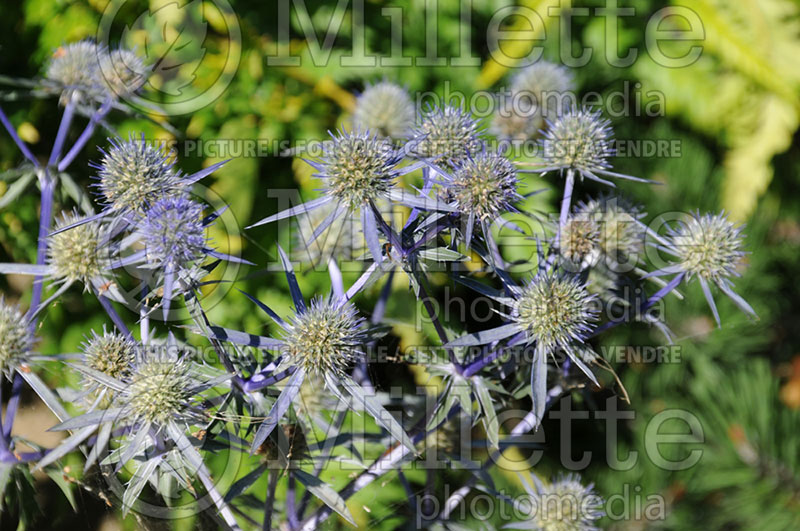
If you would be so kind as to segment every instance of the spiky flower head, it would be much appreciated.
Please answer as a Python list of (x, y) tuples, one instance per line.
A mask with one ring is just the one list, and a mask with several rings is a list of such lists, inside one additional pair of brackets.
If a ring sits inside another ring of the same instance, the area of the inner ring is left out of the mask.
[(595, 302), (595, 298), (577, 276), (551, 270), (540, 272), (521, 288), (512, 310), (512, 317), (528, 334), (529, 341), (537, 341), (537, 349), (547, 352), (552, 352), (559, 348), (568, 349), (572, 343), (581, 343), (583, 339), (592, 329), (591, 323), (596, 320), (599, 312)]
[(531, 138), (545, 126), (545, 119), (554, 120), (567, 106), (567, 98), (574, 87), (573, 75), (566, 67), (545, 61), (539, 61), (519, 71), (513, 78), (507, 97), (501, 100), (502, 104), (494, 114), (491, 129), (499, 137), (521, 140)]
[(725, 278), (736, 275), (736, 268), (740, 265), (745, 254), (742, 250), (743, 240), (740, 227), (735, 226), (724, 213), (717, 214), (693, 215), (679, 225), (670, 235), (673, 250), (677, 255), (680, 267), (691, 277), (696, 275), (702, 279), (718, 283)]
[(98, 58), (101, 52), (97, 44), (89, 39), (61, 46), (55, 51), (47, 67), (45, 77), (63, 86), (62, 99), (62, 104), (67, 102), (74, 95), (84, 95), (93, 96), (99, 90), (98, 83)]
[(136, 343), (118, 332), (109, 332), (104, 330), (102, 336), (92, 331), (92, 336), (82, 346), (85, 362), (88, 367), (118, 380), (126, 380), (130, 376), (136, 357)]
[(56, 225), (56, 232), (50, 238), (48, 249), (48, 264), (54, 278), (69, 281), (81, 281), (84, 285), (88, 285), (91, 279), (101, 277), (104, 273), (105, 261), (102, 256), (101, 243), (101, 227), (99, 222), (89, 222), (78, 225), (62, 232), (57, 231), (80, 221), (83, 217), (74, 212), (63, 213)]
[(599, 224), (600, 230), (599, 246), (604, 254), (615, 261), (626, 262), (632, 257), (638, 257), (644, 252), (645, 228), (640, 220), (644, 215), (639, 207), (620, 198), (612, 196), (603, 196), (580, 204), (577, 209), (576, 217), (590, 218)]
[(33, 338), (28, 329), (28, 323), (18, 306), (6, 303), (4, 297), (0, 294), (0, 370), (7, 378), (11, 379), (14, 369), (25, 360), (32, 347)]
[(596, 262), (599, 255), (601, 236), (601, 226), (593, 217), (579, 214), (569, 216), (561, 230), (559, 246), (561, 256), (565, 258), (573, 265), (583, 268), (591, 266)]
[(142, 360), (137, 363), (129, 384), (124, 392), (124, 403), (135, 418), (162, 426), (173, 420), (184, 418), (190, 413), (193, 381), (189, 373), (189, 364), (183, 359), (162, 359), (156, 355)]
[(342, 131), (324, 146), (323, 156), (319, 162), (320, 172), (316, 175), (324, 180), (326, 192), (352, 211), (388, 195), (397, 175), (396, 168), (402, 158), (388, 140), (366, 132), (350, 132)]
[(359, 316), (354, 306), (348, 302), (343, 304), (332, 298), (314, 298), (305, 312), (296, 314), (288, 322), (284, 337), (283, 353), (286, 357), (285, 365), (302, 367), (307, 374), (341, 376), (351, 364), (364, 356), (364, 345), (368, 339), (368, 332), (362, 326), (364, 319)]
[(405, 89), (397, 84), (385, 80), (369, 86), (359, 96), (356, 101), (356, 106), (353, 116), (353, 122), (355, 130), (368, 131), (381, 136), (395, 139), (407, 137), (414, 124), (415, 110), (413, 102)]
[[(136, 343), (121, 334), (114, 332), (107, 332), (104, 328), (102, 336), (92, 330), (92, 336), (80, 346), (84, 357), (84, 363), (91, 369), (99, 372), (117, 380), (126, 381), (130, 378), (136, 358)], [(108, 407), (113, 399), (113, 392), (92, 378), (86, 377), (83, 381), (84, 386), (91, 392), (89, 396), (90, 401), (94, 402), (99, 398), (101, 407)]]
[(161, 149), (146, 142), (143, 137), (139, 139), (131, 138), (126, 141), (110, 139), (111, 148), (103, 152), (103, 157), (100, 163), (94, 165), (98, 170), (99, 181), (97, 185), (103, 198), (112, 209), (119, 211), (131, 211), (141, 215), (156, 199), (179, 194), (182, 186), (180, 175), (174, 170), (175, 158)]
[(549, 119), (542, 143), (542, 157), (547, 168), (571, 170), (584, 174), (605, 170), (610, 167), (607, 159), (613, 155), (610, 121), (601, 117), (601, 112), (574, 108), (551, 121)]
[(482, 144), (478, 123), (470, 114), (457, 107), (448, 105), (440, 108), (431, 109), (424, 114), (413, 135), (414, 151), (418, 156), (436, 159), (452, 166), (459, 164), (467, 158), (469, 154), (480, 152)]
[(448, 195), (457, 201), (460, 210), (465, 213), (474, 214), (481, 220), (492, 220), (501, 214), (508, 212), (514, 202), (522, 198), (517, 191), (519, 182), (516, 169), (512, 162), (500, 153), (484, 151), (465, 159), (454, 171), (451, 178), (446, 182), (446, 190)]
[(143, 236), (147, 258), (154, 263), (171, 267), (182, 266), (201, 259), (207, 241), (202, 220), (203, 209), (201, 205), (185, 197), (166, 197), (156, 201), (146, 212), (139, 229)]
[(123, 49), (119, 49), (109, 52), (101, 53), (99, 60), (99, 72), (106, 88), (112, 95), (119, 98), (129, 96), (143, 86), (147, 78), (147, 68), (140, 57), (134, 51)]
[(542, 485), (532, 497), (531, 528), (543, 531), (596, 531), (595, 521), (604, 515), (602, 498), (594, 492), (593, 485), (584, 486), (577, 475), (570, 474), (560, 477), (548, 485)]

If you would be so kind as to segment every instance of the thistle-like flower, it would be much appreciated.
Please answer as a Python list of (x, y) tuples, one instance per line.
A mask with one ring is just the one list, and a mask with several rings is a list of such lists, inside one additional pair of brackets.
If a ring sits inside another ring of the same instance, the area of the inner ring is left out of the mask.
[(109, 93), (118, 98), (128, 97), (142, 87), (147, 79), (147, 68), (140, 57), (135, 52), (125, 49), (119, 49), (109, 52), (101, 53), (99, 61), (99, 73)]
[(453, 206), (422, 196), (411, 195), (395, 185), (399, 177), (424, 166), (423, 162), (399, 167), (404, 155), (387, 139), (378, 137), (368, 132), (352, 132), (342, 131), (332, 136), (332, 141), (324, 145), (322, 158), (317, 161), (308, 161), (317, 171), (314, 175), (323, 181), (323, 196), (267, 217), (253, 224), (249, 228), (313, 211), (331, 202), (333, 209), (320, 225), (313, 227), (312, 238), (306, 241), (306, 246), (311, 244), (340, 218), (358, 212), (364, 236), (374, 261), (382, 262), (382, 254), (379, 239), (381, 231), (388, 238), (387, 225), (376, 203), (400, 204), (425, 210), (454, 211)]
[(202, 222), (203, 206), (185, 197), (168, 197), (154, 202), (147, 211), (139, 226), (145, 245), (145, 254), (148, 261), (168, 269), (177, 269), (187, 264), (203, 259), (207, 239), (205, 235), (205, 227)]
[(140, 215), (156, 200), (166, 196), (179, 195), (184, 186), (180, 174), (174, 169), (175, 158), (154, 146), (145, 142), (144, 137), (137, 139), (131, 137), (128, 141), (110, 140), (111, 148), (103, 152), (101, 163), (92, 165), (98, 169), (98, 182), (96, 186), (109, 209), (119, 212), (133, 212)]
[(84, 96), (93, 97), (98, 93), (98, 58), (102, 51), (93, 41), (84, 40), (60, 47), (54, 52), (45, 74), (46, 78), (57, 83), (63, 87), (61, 103), (64, 104), (71, 99), (74, 95), (78, 97)]
[(743, 298), (734, 292), (731, 277), (739, 276), (737, 268), (741, 266), (745, 255), (741, 228), (734, 225), (724, 213), (717, 214), (693, 215), (668, 232), (666, 251), (676, 257), (677, 263), (650, 274), (658, 276), (673, 274), (679, 275), (677, 282), (685, 278), (687, 282), (696, 277), (699, 282), (716, 321), (720, 326), (720, 318), (708, 283), (713, 283), (737, 305), (744, 312), (755, 317), (755, 311)]
[(600, 254), (601, 228), (599, 223), (591, 216), (573, 214), (567, 218), (565, 225), (561, 229), (561, 234), (559, 242), (559, 249), (561, 256), (567, 260), (570, 266), (578, 267), (582, 270), (595, 265)]
[(576, 213), (577, 217), (591, 218), (599, 224), (600, 232), (598, 244), (602, 252), (615, 263), (621, 263), (636, 262), (643, 253), (646, 230), (640, 219), (645, 216), (639, 207), (615, 196), (603, 196), (578, 205)]
[(415, 129), (412, 142), (414, 152), (417, 156), (443, 162), (451, 167), (462, 163), (470, 154), (474, 154), (480, 151), (482, 146), (478, 124), (470, 114), (457, 107), (447, 105), (441, 108), (433, 108), (424, 113), (418, 125)]
[[(444, 180), (444, 190), (446, 199), (453, 202), (466, 221), (466, 230), (464, 236), (466, 245), (470, 246), (475, 222), (481, 228), (484, 238), (493, 239), (490, 228), (493, 223), (501, 221), (503, 214), (516, 211), (513, 204), (523, 198), (518, 192), (519, 181), (516, 168), (513, 163), (504, 156), (495, 152), (482, 151), (466, 158)], [(493, 251), (498, 247), (492, 239), (488, 247)], [(494, 259), (499, 262), (501, 257), (495, 255)]]
[(369, 341), (369, 333), (363, 326), (364, 319), (358, 316), (358, 312), (350, 302), (343, 303), (329, 297), (312, 299), (310, 306), (304, 313), (294, 315), (287, 323), (283, 339), (285, 345), (281, 351), (286, 357), (282, 365), (302, 367), (307, 374), (319, 376), (332, 375), (341, 377), (352, 364), (364, 357), (364, 345)]
[(65, 104), (75, 96), (86, 104), (88, 99), (104, 103), (107, 99), (116, 99), (130, 95), (142, 87), (147, 78), (147, 68), (137, 54), (130, 50), (120, 49), (110, 51), (88, 39), (60, 47), (54, 53), (46, 71), (45, 76), (48, 80), (57, 84), (61, 90), (61, 103)]
[[(50, 274), (54, 279), (68, 282), (81, 281), (85, 286), (89, 285), (91, 280), (102, 277), (107, 261), (102, 255), (101, 242), (101, 224), (95, 221), (82, 224), (76, 224), (83, 218), (74, 212), (63, 214), (57, 223), (55, 232), (50, 238), (48, 249), (48, 263)], [(72, 225), (76, 225), (72, 229), (64, 231), (59, 230)]]
[(324, 149), (324, 153), (319, 163), (319, 172), (317, 176), (323, 180), (325, 192), (340, 204), (353, 211), (379, 199), (386, 198), (394, 185), (398, 175), (396, 168), (402, 158), (388, 140), (365, 132), (343, 132), (339, 133)]
[(539, 273), (523, 286), (517, 296), (512, 309), (511, 317), (521, 330), (526, 332), (528, 342), (536, 342), (538, 349), (548, 354), (560, 349), (570, 352), (575, 344), (580, 344), (591, 331), (599, 313), (595, 303), (595, 297), (589, 293), (584, 283), (572, 275), (551, 271)]
[(511, 308), (509, 314), (505, 316), (508, 323), (492, 329), (466, 335), (449, 342), (446, 346), (453, 348), (488, 344), (509, 339), (509, 345), (535, 345), (536, 356), (531, 375), (533, 392), (536, 402), (537, 414), (541, 415), (544, 411), (546, 359), (561, 350), (595, 383), (597, 379), (583, 361), (593, 359), (594, 354), (584, 341), (594, 329), (594, 322), (598, 320), (599, 309), (595, 295), (589, 292), (584, 282), (576, 275), (556, 269), (542, 269), (524, 285), (518, 286), (508, 279), (507, 288), (514, 297), (496, 297), (497, 301)]
[(555, 120), (567, 106), (566, 97), (575, 88), (571, 72), (565, 67), (545, 61), (538, 62), (520, 71), (513, 77), (508, 95), (510, 97), (502, 99), (502, 106), (497, 109), (492, 119), (491, 130), (498, 137), (516, 140), (525, 140), (533, 137), (545, 126), (545, 119)]
[(25, 360), (32, 348), (33, 338), (28, 328), (28, 323), (18, 306), (6, 303), (4, 297), (0, 295), (0, 370), (8, 379), (12, 378), (14, 370)]
[(543, 158), (547, 168), (577, 172), (584, 177), (603, 182), (605, 182), (594, 174), (606, 172), (610, 166), (608, 160), (613, 154), (610, 121), (601, 117), (600, 111), (591, 111), (587, 109), (573, 109), (549, 122), (542, 141)]
[(354, 130), (369, 131), (381, 136), (396, 139), (406, 138), (414, 125), (415, 113), (414, 105), (406, 90), (397, 84), (385, 80), (369, 86), (359, 96), (356, 101), (356, 106), (353, 116)]
[(470, 213), (480, 220), (493, 220), (511, 209), (513, 204), (522, 198), (517, 191), (519, 183), (515, 166), (505, 157), (497, 153), (489, 152), (483, 152), (468, 158), (454, 170), (451, 177), (446, 183), (446, 191), (457, 203), (460, 212)]
[(158, 426), (164, 426), (172, 421), (178, 421), (198, 417), (192, 410), (192, 393), (193, 381), (189, 373), (190, 365), (182, 358), (175, 360), (152, 358), (139, 361), (121, 398), (126, 407), (135, 419)]
[[(104, 330), (102, 336), (92, 331), (92, 337), (82, 344), (83, 362), (88, 368), (120, 381), (128, 381), (135, 365), (137, 344), (133, 341), (118, 332), (108, 332)], [(110, 406), (113, 400), (114, 391), (88, 376), (84, 376), (83, 383), (89, 394), (92, 403), (104, 408)]]
[(523, 485), (530, 497), (530, 511), (528, 520), (507, 525), (507, 529), (527, 529), (543, 531), (597, 531), (595, 521), (604, 515), (603, 507), (604, 503), (602, 498), (595, 492), (592, 484), (585, 486), (581, 483), (579, 476), (572, 474), (559, 477), (547, 485), (543, 485), (536, 477), (532, 475), (533, 485), (523, 479)]

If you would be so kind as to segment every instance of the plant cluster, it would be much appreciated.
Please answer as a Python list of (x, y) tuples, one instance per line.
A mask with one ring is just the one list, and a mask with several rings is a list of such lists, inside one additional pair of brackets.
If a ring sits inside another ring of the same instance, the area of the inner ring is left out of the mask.
[[(202, 297), (211, 272), (223, 261), (257, 265), (217, 251), (206, 230), (220, 215), (192, 197), (193, 186), (221, 165), (188, 175), (181, 172), (179, 160), (138, 137), (112, 137), (93, 167), (95, 201), (80, 201), (53, 226), (56, 188), (69, 185), (66, 169), (112, 109), (125, 110), (119, 95), (135, 94), (143, 85), (147, 70), (125, 50), (105, 51), (86, 41), (59, 48), (40, 83), (58, 95), (64, 118), (47, 162), (33, 155), (2, 113), (1, 119), (26, 160), (20, 168), (35, 174), (42, 194), (37, 262), (33, 264), (0, 264), (0, 272), (31, 275), (35, 280), (27, 313), (0, 298), (0, 368), (14, 386), (0, 434), (0, 462), (15, 469), (54, 469), (69, 454), (82, 453), (86, 469), (95, 466), (128, 483), (116, 492), (123, 511), (146, 511), (153, 496), (172, 499), (178, 486), (210, 502), (221, 525), (270, 527), (280, 517), (290, 529), (313, 529), (334, 512), (353, 523), (346, 499), (390, 471), (414, 494), (402, 471), (440, 434), (452, 436), (454, 418), (483, 436), (491, 456), (502, 452), (506, 438), (539, 428), (547, 409), (559, 398), (585, 385), (602, 385), (595, 372), (602, 362), (592, 346), (594, 338), (611, 328), (638, 320), (669, 331), (648, 312), (683, 283), (698, 281), (715, 317), (719, 320), (712, 292), (716, 287), (749, 315), (755, 312), (732, 288), (744, 258), (742, 232), (722, 214), (693, 214), (659, 232), (645, 225), (642, 209), (612, 194), (578, 202), (572, 198), (588, 179), (613, 187), (616, 180), (645, 181), (612, 171), (612, 125), (596, 110), (564, 107), (537, 101), (538, 95), (569, 90), (573, 77), (560, 67), (543, 62), (519, 74), (514, 83), (539, 110), (535, 117), (495, 118), (493, 131), (500, 136), (536, 138), (542, 149), (538, 161), (514, 160), (466, 110), (451, 106), (427, 109), (416, 116), (406, 89), (387, 80), (368, 87), (358, 99), (352, 128), (334, 132), (319, 159), (308, 160), (321, 184), (319, 197), (257, 221), (252, 227), (296, 217), (308, 225), (300, 239), (308, 248), (303, 257), (323, 258), (330, 277), (330, 293), (303, 295), (290, 256), (277, 245), (272, 250), (282, 268), (295, 309), (283, 316), (249, 293), (244, 302), (268, 315), (278, 332), (269, 336), (215, 325), (210, 319)], [(404, 276), (431, 321), (438, 340), (428, 360), (416, 360), (429, 375), (442, 379), (442, 390), (430, 411), (412, 397), (392, 399), (374, 389), (369, 358), (392, 319), (384, 313), (396, 274)], [(90, 331), (79, 355), (58, 357), (36, 351), (36, 320), (75, 283), (101, 302), (114, 329)], [(455, 331), (434, 310), (433, 271), (497, 303), (497, 326)], [(23, 440), (10, 432), (23, 385), (28, 384), (61, 421), (52, 428), (69, 434), (58, 446), (19, 452)], [(593, 529), (603, 510), (598, 497), (578, 512), (538, 512), (514, 526), (528, 529)], [(560, 210), (554, 217), (528, 209), (530, 173), (563, 189)], [(258, 461), (254, 469), (221, 492), (209, 466), (221, 455)], [(544, 483), (537, 478), (525, 487), (533, 497), (595, 495), (573, 475)], [(56, 359), (80, 376), (77, 389), (50, 389), (37, 373), (42, 364)], [(364, 470), (338, 491), (318, 477), (327, 463), (360, 460)], [(254, 519), (243, 494), (264, 474), (269, 478), (259, 518)], [(504, 238), (510, 231), (535, 251), (531, 259), (517, 260), (504, 256)], [(318, 238), (338, 239), (343, 220), (358, 236), (358, 251), (328, 244), (321, 254)], [(513, 402), (531, 411), (507, 434), (498, 421), (498, 414)], [(344, 420), (362, 411), (372, 421), (370, 434), (347, 430)], [(364, 268), (347, 284), (338, 265), (342, 258), (359, 260)], [(364, 437), (383, 449), (370, 463), (351, 441)], [(210, 344), (219, 363), (195, 359), (189, 344)], [(65, 150), (69, 129), (82, 112), (88, 120), (73, 146)], [(357, 307), (376, 283), (384, 283), (377, 301), (368, 311)], [(610, 319), (612, 304), (630, 307), (629, 319)], [(533, 219), (542, 229), (530, 234), (513, 219)], [(135, 309), (135, 320), (117, 312), (119, 304)], [(189, 316), (189, 325), (174, 322), (177, 311)], [(102, 77), (107, 62), (117, 77)], [(133, 282), (136, 287), (124, 294), (120, 288)]]

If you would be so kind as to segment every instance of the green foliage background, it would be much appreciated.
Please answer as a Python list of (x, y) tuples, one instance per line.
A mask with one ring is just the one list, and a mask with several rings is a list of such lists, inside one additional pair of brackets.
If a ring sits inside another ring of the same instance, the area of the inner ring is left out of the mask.
[[(726, 300), (719, 301), (723, 327), (716, 331), (699, 290), (688, 289), (683, 303), (669, 298), (666, 319), (679, 338), (680, 363), (613, 363), (630, 397), (634, 418), (621, 425), (618, 453), (639, 452), (638, 464), (628, 471), (610, 471), (604, 458), (606, 425), (595, 418), (575, 423), (572, 440), (573, 456), (589, 450), (595, 455), (585, 475), (606, 498), (635, 488), (640, 501), (658, 493), (667, 501), (665, 521), (638, 521), (632, 504), (623, 520), (604, 519), (603, 525), (623, 529), (800, 529), (800, 346), (798, 274), (800, 233), (798, 118), (800, 112), (799, 3), (790, 0), (680, 1), (631, 0), (620, 3), (637, 11), (622, 21), (619, 53), (638, 48), (640, 57), (630, 67), (618, 68), (606, 64), (603, 19), (577, 16), (573, 41), (595, 49), (591, 63), (576, 72), (579, 90), (608, 94), (633, 85), (646, 102), (648, 90), (664, 92), (665, 116), (638, 115), (613, 120), (619, 139), (680, 140), (680, 158), (617, 159), (619, 171), (662, 182), (663, 186), (621, 185), (622, 192), (645, 205), (649, 220), (663, 212), (725, 209), (746, 225), (749, 267), (736, 287), (759, 313), (760, 321), (750, 322)], [(313, 66), (296, 16), (291, 29), (293, 51), (304, 58), (297, 68), (267, 66), (266, 57), (276, 52), (277, 2), (232, 1), (242, 29), (241, 63), (231, 86), (218, 101), (190, 115), (169, 120), (188, 139), (236, 138), (297, 141), (324, 138), (327, 131), (345, 123), (354, 95), (367, 82), (385, 77), (406, 84), (411, 92), (500, 88), (510, 72), (489, 60), (484, 32), (493, 12), (513, 1), (473, 0), (471, 47), (483, 64), (473, 67), (343, 68), (338, 61), (352, 49), (352, 26), (347, 15), (327, 66)], [(105, 1), (24, 0), (4, 3), (0, 26), (0, 74), (34, 78), (58, 45), (95, 35)], [(273, 152), (266, 158), (238, 158), (210, 177), (210, 188), (227, 202), (241, 227), (278, 209), (267, 189), (300, 187), (305, 198), (314, 194), (308, 168)], [(655, 64), (645, 51), (644, 30), (649, 16), (666, 5), (691, 6), (706, 29), (701, 60), (688, 68), (668, 69)], [(705, 434), (700, 461), (687, 471), (669, 473), (647, 460), (644, 435), (648, 419), (668, 408), (684, 408), (699, 417)], [(43, 320), (39, 348), (44, 353), (73, 352), (91, 328), (99, 329), (106, 319), (96, 302), (73, 289)], [(51, 481), (36, 477), (36, 528), (96, 527), (117, 514), (81, 489), (72, 488), (78, 513), (74, 513)], [(30, 262), (35, 258), (38, 194), (32, 189), (0, 212), (0, 262)], [(404, 507), (405, 493), (396, 480), (380, 488), (367, 489), (348, 503), (360, 526), (381, 530), (413, 525)], [(61, 114), (53, 100), (30, 100), (10, 93), (2, 106), (39, 156), (51, 146)], [(434, 340), (430, 329), (420, 334), (409, 327), (419, 309), (401, 281), (388, 307), (399, 346)], [(256, 332), (268, 325), (235, 290), (210, 311), (211, 319), (223, 325)], [(270, 226), (223, 240), (227, 246), (259, 264), (273, 257), (275, 238), (291, 238)], [(389, 4), (404, 7), (404, 55), (425, 56), (425, 42), (423, 0), (395, 0)], [(239, 286), (283, 313), (291, 303), (280, 274), (248, 276)], [(439, 55), (452, 58), (460, 53), (459, 2), (439, 0)], [(389, 20), (379, 14), (384, 2), (366, 1), (366, 40), (369, 51), (388, 56), (391, 49)], [(643, 326), (632, 326), (604, 336), (604, 345), (659, 345), (663, 339)], [(559, 432), (546, 426), (547, 456), (533, 471), (545, 477), (559, 470)], [(620, 391), (609, 376), (607, 391), (576, 396), (574, 407), (592, 411)], [(310, 0), (305, 3), (320, 36), (337, 3)], [(170, 138), (168, 133), (144, 119), (124, 119), (119, 133), (144, 131), (148, 138)], [(5, 133), (0, 136), (0, 171), (14, 168), (22, 159)], [(552, 183), (530, 178), (529, 189), (551, 188), (529, 205), (553, 210), (557, 196)], [(87, 163), (98, 158), (92, 143), (72, 168), (83, 185), (90, 183)], [(1, 279), (3, 293), (12, 298), (28, 297), (29, 285), (16, 278)], [(556, 18), (548, 18), (545, 58), (558, 60)], [(309, 272), (300, 279), (307, 293), (328, 289), (324, 275)], [(164, 3), (130, 2), (118, 24), (131, 23), (136, 14)], [(516, 474), (493, 470), (499, 488), (519, 490)], [(189, 158), (180, 163), (187, 172), (217, 161)], [(527, 1), (519, 3), (540, 13), (557, 2)], [(174, 521), (174, 527), (185, 530), (204, 523), (196, 518)], [(5, 513), (0, 521), (4, 530), (17, 524), (17, 515)], [(507, 51), (523, 55), (532, 43), (516, 42)], [(55, 387), (64, 383), (56, 367), (46, 376)], [(225, 35), (211, 24), (209, 47)], [(403, 382), (422, 377), (401, 367)], [(129, 516), (121, 525), (133, 529), (142, 523)], [(601, 7), (605, 2), (575, 2), (575, 6)], [(469, 528), (490, 525), (472, 520), (460, 523)], [(604, 191), (584, 183), (579, 193)], [(348, 480), (345, 476), (326, 478), (339, 486)], [(425, 480), (411, 473), (409, 477), (416, 488)], [(367, 310), (374, 293), (361, 302)], [(264, 484), (253, 487), (263, 497)]]

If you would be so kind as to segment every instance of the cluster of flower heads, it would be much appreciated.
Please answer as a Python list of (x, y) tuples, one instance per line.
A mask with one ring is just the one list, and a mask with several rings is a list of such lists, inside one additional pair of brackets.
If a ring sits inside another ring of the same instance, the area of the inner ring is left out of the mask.
[[(587, 179), (613, 186), (609, 178), (645, 181), (611, 171), (612, 135), (610, 123), (598, 111), (564, 105), (556, 96), (573, 90), (572, 76), (565, 68), (542, 61), (514, 76), (511, 92), (536, 111), (528, 115), (495, 116), (489, 131), (499, 138), (532, 139), (538, 135), (542, 151), (538, 160), (521, 162), (492, 147), (481, 123), (465, 110), (448, 104), (417, 114), (405, 89), (386, 80), (367, 87), (357, 99), (351, 129), (333, 132), (319, 159), (309, 161), (321, 183), (321, 197), (265, 218), (253, 226), (301, 215), (310, 219), (302, 240), (310, 248), (324, 238), (314, 256), (325, 256), (331, 280), (331, 295), (305, 301), (289, 258), (277, 247), (295, 309), (283, 319), (256, 297), (244, 294), (271, 318), (280, 330), (275, 336), (262, 336), (213, 325), (183, 280), (208, 258), (235, 259), (212, 250), (205, 230), (219, 213), (204, 216), (204, 206), (191, 199), (191, 186), (221, 165), (217, 164), (190, 176), (179, 171), (174, 157), (142, 139), (112, 140), (95, 166), (97, 196), (104, 209), (98, 214), (64, 213), (47, 239), (46, 263), (21, 269), (0, 263), (0, 271), (26, 273), (68, 284), (97, 285), (119, 267), (133, 266), (156, 274), (143, 291), (146, 299), (160, 293), (165, 321), (173, 294), (184, 294), (196, 332), (209, 339), (226, 370), (198, 366), (183, 354), (163, 355), (180, 349), (171, 333), (164, 343), (149, 337), (149, 313), (140, 313), (141, 339), (136, 340), (119, 318), (114, 332), (92, 333), (83, 344), (80, 362), (84, 414), (65, 420), (56, 428), (75, 432), (38, 463), (46, 467), (82, 444), (91, 445), (86, 464), (99, 460), (100, 446), (117, 445), (111, 456), (120, 467), (134, 460), (143, 473), (131, 479), (122, 502), (129, 508), (150, 478), (145, 472), (164, 469), (184, 485), (192, 485), (182, 466), (192, 464), (230, 528), (237, 525), (223, 496), (215, 491), (197, 449), (184, 430), (218, 420), (214, 407), (234, 395), (237, 412), (247, 411), (253, 432), (249, 451), (294, 462), (310, 454), (303, 423), (327, 407), (317, 395), (323, 387), (340, 402), (358, 401), (401, 448), (416, 453), (418, 444), (373, 394), (365, 356), (383, 333), (378, 326), (393, 284), (390, 274), (369, 325), (351, 299), (382, 276), (384, 259), (400, 263), (417, 295), (427, 303), (424, 261), (430, 258), (455, 265), (473, 250), (502, 286), (498, 291), (464, 275), (457, 279), (500, 303), (508, 311), (499, 314), (504, 324), (448, 340), (449, 331), (430, 314), (448, 360), (442, 373), (448, 383), (441, 404), (460, 404), (471, 422), (482, 416), (490, 444), (498, 449), (499, 434), (492, 395), (500, 384), (490, 376), (503, 349), (534, 347), (535, 357), (530, 366), (514, 367), (513, 377), (528, 373), (536, 428), (548, 406), (549, 359), (563, 351), (579, 377), (599, 385), (590, 366), (597, 360), (589, 339), (612, 322), (601, 323), (601, 293), (631, 270), (638, 281), (649, 276), (662, 287), (644, 306), (660, 299), (684, 281), (698, 280), (718, 322), (710, 285), (715, 285), (746, 313), (755, 314), (731, 285), (745, 257), (742, 232), (723, 215), (692, 215), (662, 235), (647, 232), (641, 208), (609, 195), (572, 204), (573, 187)], [(144, 67), (131, 51), (108, 52), (85, 40), (58, 50), (48, 69), (48, 78), (62, 87), (64, 99), (104, 100), (132, 93), (144, 83)], [(490, 229), (509, 214), (524, 215), (521, 175), (529, 165), (535, 174), (563, 176), (564, 193), (558, 223), (529, 238), (536, 241), (536, 274), (517, 284)], [(592, 529), (602, 514), (600, 499), (572, 475), (525, 487), (537, 503), (528, 520), (514, 525), (528, 529)], [(10, 379), (28, 360), (34, 343), (30, 317), (0, 298), (0, 369)], [(345, 287), (337, 263), (337, 244), (326, 237), (332, 232), (344, 232), (368, 250), (360, 258), (372, 262), (353, 285)], [(305, 485), (334, 510), (351, 520), (343, 499), (318, 481)], [(666, 267), (647, 273), (643, 258), (647, 240), (673, 259)], [(454, 379), (468, 381), (469, 391), (451, 400)], [(401, 228), (389, 216), (397, 206), (409, 212)], [(281, 438), (298, 439), (297, 454), (283, 452)], [(568, 511), (562, 503), (552, 512), (549, 498), (579, 502)], [(259, 353), (252, 361), (237, 356), (244, 346)], [(413, 192), (405, 182), (420, 174)], [(472, 411), (473, 392), (481, 407)], [(443, 426), (452, 409), (438, 417)], [(462, 350), (480, 346), (478, 355)], [(360, 233), (349, 221), (360, 221)]]
[(61, 100), (63, 104), (75, 98), (86, 103), (93, 101), (102, 103), (109, 99), (120, 99), (133, 94), (143, 86), (147, 78), (148, 69), (140, 57), (133, 51), (122, 48), (110, 50), (89, 40), (63, 45), (55, 51), (46, 70), (46, 79), (54, 83), (61, 92)]

